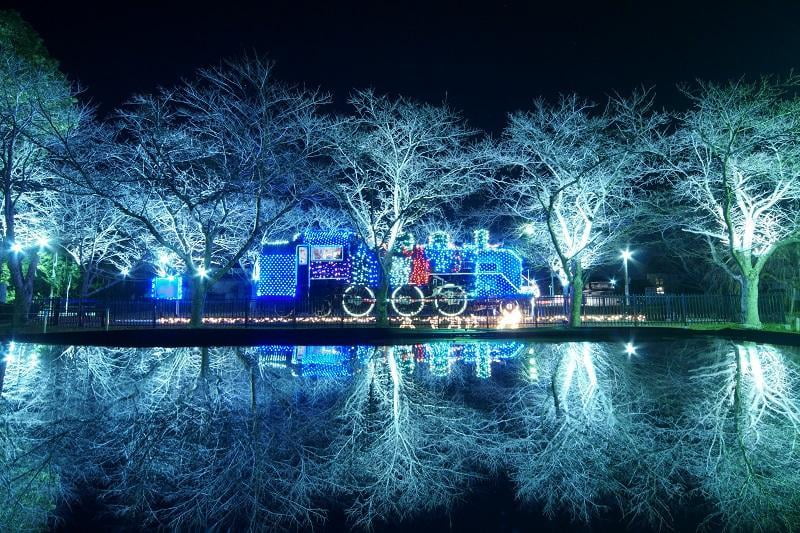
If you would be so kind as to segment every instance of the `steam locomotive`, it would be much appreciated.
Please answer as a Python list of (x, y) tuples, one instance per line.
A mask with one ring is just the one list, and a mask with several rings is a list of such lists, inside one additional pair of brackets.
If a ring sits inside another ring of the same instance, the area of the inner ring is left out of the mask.
[[(394, 314), (409, 317), (418, 315), (425, 310), (444, 316), (458, 317), (474, 302), (491, 302), (497, 305), (516, 305), (538, 295), (537, 285), (523, 276), (523, 260), (514, 250), (490, 243), (488, 230), (477, 230), (471, 243), (454, 244), (446, 232), (435, 232), (425, 244), (416, 243), (410, 235), (402, 236), (391, 259), (389, 273), (389, 302)], [(380, 286), (384, 275), (377, 255), (354, 233), (346, 231), (312, 231), (297, 235), (293, 240), (264, 243), (253, 273), (254, 291), (257, 298), (280, 302), (296, 302), (304, 299), (329, 301), (331, 306), (340, 305), (347, 314), (358, 318), (369, 315), (376, 305), (376, 288)]]

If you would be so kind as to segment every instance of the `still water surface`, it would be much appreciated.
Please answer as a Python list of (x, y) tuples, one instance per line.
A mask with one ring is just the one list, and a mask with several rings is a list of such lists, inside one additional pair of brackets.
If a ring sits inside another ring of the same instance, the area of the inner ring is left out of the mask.
[(397, 528), (479, 530), (642, 529), (690, 529), (790, 530), (800, 525), (800, 370), (797, 348), (705, 339), (668, 341), (628, 347), (620, 343), (441, 342), (402, 346), (263, 346), (243, 348), (113, 348), (9, 344), (0, 363), (0, 531), (105, 527), (133, 531), (158, 526), (173, 529)]

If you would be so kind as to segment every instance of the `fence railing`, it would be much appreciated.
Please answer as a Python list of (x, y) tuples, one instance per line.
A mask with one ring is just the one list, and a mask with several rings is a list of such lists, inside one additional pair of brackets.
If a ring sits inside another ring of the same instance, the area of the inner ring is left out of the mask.
[[(158, 328), (188, 326), (191, 318), (191, 301), (145, 300), (88, 300), (44, 299), (34, 301), (25, 329), (39, 330), (66, 329)], [(629, 296), (585, 296), (581, 310), (582, 322), (587, 325), (682, 325), (738, 322), (741, 316), (739, 295), (677, 295)], [(431, 300), (420, 301), (423, 310), (413, 316), (405, 316), (388, 305), (389, 325), (400, 327), (460, 328), (507, 328), (549, 326), (569, 323), (570, 302), (560, 295), (520, 301), (482, 299), (468, 302), (465, 310), (457, 316), (441, 315)], [(204, 304), (203, 325), (213, 327), (297, 327), (372, 324), (376, 323), (376, 308), (364, 316), (357, 317), (346, 314), (340, 299), (309, 299), (290, 302), (275, 302), (262, 299), (208, 300)], [(759, 303), (762, 322), (781, 323), (785, 321), (785, 301), (782, 293), (763, 294)]]

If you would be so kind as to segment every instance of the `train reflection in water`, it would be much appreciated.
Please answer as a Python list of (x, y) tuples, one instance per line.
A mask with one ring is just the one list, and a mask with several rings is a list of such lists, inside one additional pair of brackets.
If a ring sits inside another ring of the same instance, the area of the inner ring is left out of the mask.
[[(467, 343), (436, 342), (432, 343), (394, 346), (392, 349), (401, 367), (407, 371), (422, 370), (433, 376), (443, 377), (449, 375), (456, 364), (474, 368), (474, 375), (478, 378), (487, 378), (491, 376), (493, 366), (500, 365), (519, 356), (525, 348), (524, 344), (519, 342), (471, 342)], [(340, 378), (352, 375), (373, 355), (378, 348), (367, 346), (318, 346), (264, 345), (256, 348), (260, 366), (274, 366), (290, 368), (294, 374), (306, 377), (329, 378)]]

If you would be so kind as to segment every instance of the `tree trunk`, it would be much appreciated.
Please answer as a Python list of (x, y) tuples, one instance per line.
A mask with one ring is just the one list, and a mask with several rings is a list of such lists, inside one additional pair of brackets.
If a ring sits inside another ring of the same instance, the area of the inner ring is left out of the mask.
[[(2, 397), (3, 391), (5, 371), (6, 371), (6, 362), (5, 357), (1, 358), (0, 359), (0, 397)], [(6, 344), (6, 348), (7, 350), (7, 346)]]
[(570, 312), (569, 323), (570, 327), (577, 327), (581, 326), (582, 302), (582, 294), (584, 283), (582, 268), (579, 263), (575, 268), (575, 273), (570, 284)]
[(377, 289), (376, 296), (376, 316), (377, 324), (383, 326), (389, 326), (388, 313), (389, 287), (388, 276), (383, 276)]
[(57, 283), (57, 267), (59, 254), (55, 250), (52, 255), (53, 259), (52, 258), (51, 279), (49, 297), (51, 301), (55, 296), (55, 290)]
[(758, 304), (759, 298), (759, 273), (742, 276), (740, 283), (741, 285), (741, 295), (740, 299), (741, 315), (740, 319), (742, 324), (746, 327), (755, 328), (760, 328), (762, 325), (759, 314)]
[(390, 284), (389, 274), (391, 271), (392, 258), (391, 253), (387, 252), (385, 257), (381, 260), (381, 279), (376, 294), (376, 308), (377, 324), (381, 326), (389, 326), (388, 313)]
[(193, 391), (196, 396), (201, 398), (204, 402), (208, 400), (209, 396), (210, 361), (209, 352), (209, 347), (202, 347), (200, 350), (200, 371), (196, 379)]
[(208, 289), (207, 284), (201, 277), (198, 276), (194, 278), (192, 285), (191, 312), (190, 327), (201, 327), (203, 323), (204, 306), (206, 295)]
[(91, 268), (87, 268), (84, 274), (81, 282), (80, 293), (79, 299), (83, 300), (87, 299), (91, 285), (94, 276)]
[(30, 259), (26, 272), (23, 268), (21, 257), (17, 254), (13, 255), (8, 262), (9, 271), (12, 283), (15, 289), (13, 327), (24, 326), (28, 322), (34, 290), (33, 286), (35, 274), (38, 266), (39, 258), (38, 253), (32, 253)]
[(210, 366), (209, 347), (202, 347), (200, 351), (201, 359), (200, 372), (200, 376), (203, 380), (207, 380), (210, 374)]
[(32, 302), (32, 291), (22, 290), (16, 289), (13, 311), (13, 324), (14, 328), (26, 325), (29, 319)]

